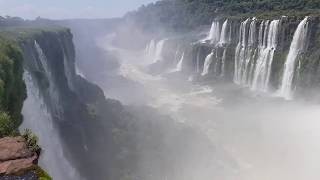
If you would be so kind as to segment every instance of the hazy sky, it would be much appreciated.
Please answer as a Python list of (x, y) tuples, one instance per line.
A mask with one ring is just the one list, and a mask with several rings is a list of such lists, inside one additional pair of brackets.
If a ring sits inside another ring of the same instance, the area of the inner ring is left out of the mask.
[(147, 4), (151, 2), (155, 2), (157, 0), (0, 0), (0, 15), (5, 16), (3, 15), (17, 16), (29, 19), (35, 18), (39, 16), (46, 18), (58, 19), (75, 18), (95, 18), (114, 17), (118, 17), (124, 15), (128, 11), (133, 10), (137, 8), (143, 4)]

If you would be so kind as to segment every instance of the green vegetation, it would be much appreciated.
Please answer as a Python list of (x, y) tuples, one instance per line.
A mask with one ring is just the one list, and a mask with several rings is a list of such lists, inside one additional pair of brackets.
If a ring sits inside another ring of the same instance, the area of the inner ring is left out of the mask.
[(0, 137), (8, 135), (12, 135), (17, 133), (17, 129), (21, 123), (22, 119), (21, 112), (23, 102), (26, 96), (26, 91), (24, 82), (22, 78), (23, 70), (22, 63), (23, 59), (22, 54), (18, 47), (12, 42), (6, 40), (0, 37), (0, 113)]
[(11, 27), (3, 29), (0, 33), (0, 36), (5, 37), (7, 38), (5, 39), (10, 39), (15, 41), (17, 42), (24, 41), (29, 39), (33, 39), (40, 35), (41, 35), (44, 33), (65, 33), (69, 31), (69, 29), (61, 27), (56, 26), (54, 27), (49, 27), (46, 26), (42, 27)]
[(13, 121), (12, 121), (10, 116), (5, 112), (0, 112), (0, 135), (1, 137), (6, 136), (8, 136), (12, 134), (14, 129), (14, 125)]
[(320, 13), (320, 0), (164, 0), (139, 8), (138, 11), (127, 14), (128, 18), (133, 17), (141, 26), (150, 30), (156, 30), (158, 25), (162, 25), (166, 28), (174, 30), (186, 30), (200, 26), (210, 24), (213, 19), (217, 17), (229, 17), (233, 18), (252, 17), (254, 16), (262, 18), (269, 18), (283, 16), (283, 15), (292, 16), (319, 15)]
[[(0, 30), (0, 119), (0, 138), (9, 135), (14, 135), (18, 134), (18, 128), (22, 121), (21, 109), (22, 109), (24, 99), (26, 98), (26, 88), (23, 79), (23, 57), (22, 52), (19, 46), (19, 42), (25, 41), (36, 37), (48, 32), (60, 33), (64, 33), (70, 30), (59, 27), (47, 27), (49, 26), (39, 27), (37, 26), (33, 28), (28, 26), (26, 27), (14, 27), (1, 27)], [(14, 18), (10, 18), (10, 20), (18, 22), (22, 22), (23, 21)], [(6, 21), (0, 18), (0, 24), (8, 21), (7, 18)]]
[(48, 173), (38, 166), (37, 167), (35, 170), (36, 173), (38, 177), (38, 180), (52, 180), (52, 179), (48, 174)]
[(40, 153), (41, 149), (39, 145), (38, 144), (38, 138), (35, 134), (34, 135), (30, 129), (26, 129), (22, 135), (23, 138), (24, 136), (24, 140), (25, 138), (27, 143), (28, 149), (32, 150), (32, 152), (35, 152)]
[[(43, 28), (38, 27), (34, 28), (30, 27), (9, 27), (3, 28), (0, 28), (0, 138), (7, 136), (15, 136), (20, 134), (18, 128), (22, 121), (22, 117), (21, 112), (24, 101), (26, 97), (26, 87), (23, 80), (23, 55), (19, 45), (21, 42), (31, 40), (40, 36), (47, 32), (64, 33), (69, 30), (56, 27), (52, 28), (43, 27)], [(22, 135), (26, 140), (28, 148), (39, 155), (41, 150), (40, 146), (38, 144), (38, 139), (36, 135), (31, 132), (28, 128)], [(42, 169), (38, 166), (35, 166), (34, 170), (38, 176), (40, 180), (52, 180), (52, 178)]]

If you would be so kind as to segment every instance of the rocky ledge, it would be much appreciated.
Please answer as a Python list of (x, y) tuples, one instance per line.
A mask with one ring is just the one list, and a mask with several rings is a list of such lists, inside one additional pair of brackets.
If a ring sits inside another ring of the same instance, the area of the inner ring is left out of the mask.
[[(40, 177), (46, 176), (46, 174), (41, 168), (37, 166), (39, 154), (28, 147), (28, 144), (26, 139), (22, 137), (6, 137), (1, 139), (0, 140), (0, 180), (36, 180), (41, 179)], [(43, 178), (49, 180), (51, 178)]]

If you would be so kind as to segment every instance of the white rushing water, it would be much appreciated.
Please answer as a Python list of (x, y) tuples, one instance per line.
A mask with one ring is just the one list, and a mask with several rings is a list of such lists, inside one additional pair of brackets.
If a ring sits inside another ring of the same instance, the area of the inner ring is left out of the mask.
[(308, 31), (308, 16), (301, 21), (296, 30), (294, 34), (293, 39), (291, 43), (289, 53), (288, 53), (284, 68), (281, 86), (278, 94), (288, 100), (292, 99), (293, 95), (293, 80), (295, 72), (295, 68), (297, 63), (297, 59), (300, 53), (302, 53), (305, 48), (306, 48), (306, 44)]
[(44, 52), (41, 47), (36, 40), (35, 42), (34, 40), (34, 46), (36, 50), (38, 58), (39, 58), (41, 65), (40, 65), (42, 68), (45, 74), (48, 79), (50, 84), (49, 88), (49, 92), (51, 99), (52, 103), (51, 106), (52, 104), (54, 108), (53, 112), (54, 110), (55, 115), (60, 117), (61, 115), (62, 110), (60, 106), (57, 105), (61, 102), (59, 102), (58, 93), (58, 91), (53, 80), (51, 72), (48, 64), (48, 60)]
[(207, 38), (206, 37), (205, 42), (206, 40), (210, 40), (211, 43), (214, 44), (218, 43), (220, 39), (220, 23), (217, 21), (213, 21), (210, 31)]
[(268, 20), (262, 21), (259, 27), (259, 31), (257, 33), (257, 22), (256, 18), (252, 18), (245, 21), (241, 23), (239, 40), (238, 44), (236, 48), (235, 57), (235, 65), (234, 82), (237, 84), (250, 87), (251, 90), (265, 92), (269, 91), (269, 85), (272, 65), (275, 51), (277, 47), (280, 24), (280, 20), (276, 20), (270, 21)]
[(183, 52), (179, 61), (176, 67), (175, 71), (180, 72), (178, 71), (182, 71), (182, 68), (185, 54), (184, 56), (184, 52)]
[(227, 49), (225, 48), (223, 52), (222, 61), (221, 68), (221, 72), (220, 76), (224, 77), (225, 76), (226, 68), (225, 70), (226, 66), (225, 68), (226, 60)]
[(163, 60), (163, 56), (162, 52), (163, 54), (163, 50), (166, 40), (167, 42), (167, 39), (163, 39), (161, 40), (156, 44), (155, 48), (154, 63), (158, 61), (159, 61)]
[(47, 107), (43, 99), (40, 94), (39, 89), (35, 84), (31, 76), (28, 72), (24, 72), (24, 80), (26, 84), (27, 90), (27, 98), (24, 103), (23, 107), (22, 112), (24, 119), (23, 123), (21, 126), (21, 130), (28, 128), (32, 130), (39, 138), (39, 143), (42, 149), (42, 152), (40, 158), (40, 165), (48, 171), (50, 175), (56, 180), (68, 180), (81, 179), (76, 172), (76, 171), (64, 156), (62, 144), (60, 140), (59, 134), (55, 128), (52, 116), (49, 112)]
[(241, 82), (243, 75), (244, 68), (243, 70), (244, 62), (246, 57), (247, 43), (247, 24), (249, 23), (250, 19), (248, 19), (241, 23), (240, 30), (239, 40), (238, 44), (236, 48), (235, 57), (235, 66), (234, 79), (234, 83), (239, 84), (243, 83)]
[[(265, 42), (260, 40), (258, 41), (262, 43), (260, 45), (259, 43), (259, 53), (254, 72), (253, 80), (252, 84), (251, 89), (256, 90), (260, 90), (265, 92), (268, 91), (269, 85), (270, 76), (271, 72), (271, 68), (273, 60), (275, 50), (276, 50), (278, 38), (278, 31), (280, 20), (272, 20), (271, 23), (266, 26), (264, 31), (267, 37), (267, 41), (264, 43), (261, 42)], [(262, 31), (261, 27), (260, 30)], [(258, 33), (261, 34), (261, 32)]]
[(221, 46), (223, 46), (225, 44), (229, 43), (231, 39), (230, 36), (231, 30), (228, 35), (228, 19), (226, 19), (223, 24), (221, 30), (221, 34), (220, 39), (218, 44)]
[(228, 19), (226, 19), (223, 24), (221, 31), (221, 35), (220, 40), (218, 44), (220, 46), (224, 48), (223, 51), (223, 55), (221, 61), (221, 67), (220, 76), (222, 76), (222, 78), (225, 74), (225, 65), (226, 59), (227, 49), (226, 45), (230, 44), (232, 39), (231, 38), (232, 28), (230, 24), (229, 26), (229, 22)]
[(163, 39), (157, 42), (153, 39), (152, 39), (149, 44), (148, 43), (145, 49), (145, 54), (148, 59), (153, 59), (153, 62), (151, 63), (156, 63), (158, 61), (164, 60), (162, 55), (164, 46), (167, 40), (168, 39)]
[[(201, 74), (203, 76), (209, 74), (210, 67), (213, 66), (213, 74), (223, 76), (225, 71), (225, 66), (227, 46), (231, 41), (231, 31), (228, 19), (226, 19), (223, 24), (221, 28), (221, 32), (220, 29), (219, 22), (213, 22), (212, 25), (209, 35), (206, 39), (208, 40), (209, 38), (211, 44), (215, 46), (213, 48), (211, 53), (206, 56), (203, 67)], [(218, 50), (219, 48), (223, 48), (223, 56), (221, 57), (218, 56)], [(197, 71), (199, 74), (198, 68), (200, 60), (199, 61), (199, 56), (197, 56)], [(214, 57), (213, 59), (214, 54), (216, 56), (214, 64), (212, 64)]]
[(154, 39), (153, 38), (147, 46), (145, 52), (147, 56), (148, 58), (149, 56), (149, 58), (154, 56), (156, 47), (156, 44)]
[(200, 74), (203, 76), (207, 75), (209, 72), (210, 66), (213, 60), (214, 52), (211, 52), (205, 59), (205, 60), (202, 73)]

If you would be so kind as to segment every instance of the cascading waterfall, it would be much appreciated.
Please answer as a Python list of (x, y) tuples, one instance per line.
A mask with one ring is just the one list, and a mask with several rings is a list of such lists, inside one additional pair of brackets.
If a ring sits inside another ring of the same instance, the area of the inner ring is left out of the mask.
[(71, 165), (64, 156), (62, 142), (61, 144), (60, 138), (57, 131), (54, 126), (52, 115), (50, 114), (46, 105), (40, 95), (39, 89), (34, 82), (31, 76), (28, 72), (24, 72), (24, 80), (26, 84), (27, 90), (27, 98), (24, 103), (23, 107), (22, 112), (24, 119), (21, 129), (26, 128), (31, 129), (39, 138), (39, 143), (43, 150), (40, 157), (40, 165), (45, 168), (54, 179), (59, 180), (66, 180), (81, 179), (74, 168)]
[(163, 50), (166, 40), (167, 42), (167, 39), (163, 39), (161, 40), (157, 43), (155, 47), (154, 62), (155, 64), (157, 61), (161, 61), (163, 59), (162, 52), (163, 54)]
[(222, 26), (220, 39), (218, 44), (221, 46), (223, 46), (225, 44), (229, 43), (231, 38), (229, 36), (228, 31), (227, 33), (228, 29), (228, 20), (229, 19), (225, 20)]
[[(211, 53), (206, 57), (201, 75), (204, 76), (208, 74), (213, 60), (213, 52), (215, 52), (215, 61), (216, 59), (214, 66), (214, 74), (217, 75), (224, 76), (225, 69), (225, 64), (227, 47), (226, 47), (231, 41), (231, 29), (227, 27), (229, 27), (228, 19), (226, 19), (223, 24), (220, 32), (219, 22), (213, 22), (212, 27), (210, 31), (208, 39), (209, 38), (211, 38), (211, 42), (214, 46), (212, 53)], [(223, 55), (220, 59), (217, 52), (219, 48), (223, 48)]]
[[(252, 20), (248, 19), (241, 23), (240, 30), (239, 42), (236, 49), (235, 58), (235, 68), (234, 81), (236, 84), (248, 86), (253, 90), (257, 90), (265, 92), (269, 90), (269, 84), (272, 64), (274, 56), (275, 51), (277, 47), (280, 22), (280, 20), (272, 20), (274, 21), (265, 20), (260, 23), (258, 35), (256, 31), (257, 27), (257, 21), (254, 17)], [(256, 45), (258, 42), (258, 46)]]
[[(255, 18), (252, 19), (248, 19), (241, 23), (240, 30), (239, 42), (236, 48), (235, 57), (235, 66), (234, 81), (236, 84), (247, 85), (250, 76), (248, 72), (248, 71), (251, 67), (249, 66), (253, 59), (256, 52), (255, 51), (254, 43), (255, 45), (256, 24), (256, 20)], [(249, 33), (247, 30), (248, 23), (250, 25), (249, 28)]]
[(87, 79), (83, 72), (81, 71), (77, 65), (75, 66), (76, 74), (77, 75), (78, 75), (82, 77), (83, 79)]
[[(271, 68), (273, 60), (275, 50), (276, 50), (278, 38), (278, 32), (280, 20), (274, 20), (270, 22), (270, 25), (268, 20), (266, 25), (264, 22), (261, 23), (259, 35), (259, 53), (254, 72), (253, 81), (251, 87), (252, 90), (260, 90), (265, 92), (268, 91), (269, 87), (269, 83), (271, 71)], [(265, 24), (264, 33), (264, 39), (260, 39), (262, 34), (262, 26)]]
[(227, 49), (225, 48), (223, 53), (222, 60), (221, 68), (221, 72), (220, 76), (223, 77), (225, 76), (225, 72), (226, 72), (225, 68), (226, 58)]
[(213, 70), (214, 75), (220, 75), (221, 71), (221, 62), (222, 64), (221, 59), (220, 60), (217, 52), (217, 49), (215, 49), (215, 56), (214, 61), (215, 59), (214, 72)]
[(163, 59), (162, 52), (163, 54), (163, 50), (166, 40), (167, 42), (167, 39), (163, 39), (159, 41), (157, 44), (155, 40), (151, 40), (149, 44), (146, 46), (145, 51), (145, 56), (149, 59), (153, 59), (153, 63), (157, 63), (155, 62), (160, 61)]
[(294, 34), (293, 39), (291, 43), (289, 52), (285, 63), (284, 68), (281, 86), (278, 94), (288, 100), (292, 99), (293, 95), (292, 91), (292, 87), (295, 70), (296, 65), (298, 56), (304, 51), (306, 44), (307, 40), (308, 28), (308, 21), (309, 17), (306, 17), (301, 21), (296, 30)]
[(45, 74), (50, 82), (49, 91), (50, 96), (52, 100), (52, 104), (51, 104), (54, 109), (53, 109), (55, 116), (60, 117), (61, 117), (61, 114), (62, 110), (60, 106), (58, 106), (59, 102), (59, 100), (56, 87), (54, 85), (53, 78), (51, 72), (47, 63), (48, 61), (46, 56), (37, 41), (34, 41), (34, 46), (36, 50), (38, 57), (41, 63), (41, 66)]
[(214, 52), (211, 52), (205, 59), (203, 71), (201, 74), (203, 76), (207, 75), (209, 72), (210, 66), (213, 60)]
[(210, 31), (207, 38), (206, 37), (205, 42), (206, 40), (210, 40), (211, 43), (214, 44), (218, 43), (220, 39), (220, 23), (217, 21), (213, 21)]
[(241, 84), (244, 85), (250, 85), (252, 78), (252, 71), (254, 67), (255, 59), (257, 51), (256, 46), (256, 26), (257, 22), (255, 18), (254, 17), (250, 24), (249, 28), (249, 32), (247, 48), (245, 50), (245, 57), (243, 62), (241, 63), (245, 64), (241, 67), (243, 67), (243, 72), (241, 78)]
[(179, 58), (180, 47), (177, 47), (177, 49), (175, 53), (174, 60), (174, 62), (178, 62), (179, 63), (178, 57)]
[[(253, 91), (270, 92), (271, 90), (270, 82), (275, 53), (277, 51), (279, 38), (282, 27), (282, 20), (266, 20), (260, 21), (255, 18), (249, 18), (241, 22), (239, 33), (239, 39), (235, 50), (234, 63), (234, 75), (233, 80), (236, 84), (248, 87)], [(226, 72), (226, 62), (228, 46), (232, 43), (232, 25), (228, 19), (223, 22), (220, 32), (219, 27), (219, 22), (215, 21), (212, 24), (210, 32), (207, 38), (205, 48), (208, 48), (208, 43), (210, 43), (210, 47), (212, 47), (212, 52), (208, 55), (207, 55), (203, 64), (199, 54), (201, 51), (197, 50), (196, 61), (196, 72), (202, 76), (209, 74), (212, 69), (214, 75), (224, 77)], [(285, 64), (283, 72), (282, 82), (277, 94), (287, 99), (291, 99), (295, 75), (299, 68), (297, 60), (299, 56), (305, 49), (307, 44), (308, 28), (308, 16), (305, 19), (301, 21), (295, 32)]]
[(181, 57), (176, 67), (176, 71), (182, 71), (182, 67), (184, 59), (184, 55), (185, 57), (184, 53), (185, 52), (183, 52)]
[(152, 39), (148, 45), (147, 46), (145, 51), (146, 55), (148, 58), (153, 57), (154, 57), (156, 46), (155, 40)]
[(35, 42), (34, 40), (34, 46), (37, 52), (39, 59), (41, 63), (41, 66), (46, 74), (49, 76), (49, 79), (53, 78), (51, 76), (50, 70), (49, 72), (49, 67), (47, 63), (47, 59), (42, 49), (36, 40)]
[(73, 91), (75, 91), (75, 87), (74, 82), (73, 84), (75, 78), (74, 78), (73, 74), (75, 73), (73, 72), (71, 72), (71, 66), (72, 68), (73, 64), (69, 63), (67, 59), (69, 59), (66, 56), (65, 52), (66, 53), (63, 49), (64, 58), (63, 56), (64, 62), (64, 66), (65, 76), (66, 76), (69, 88)]
[[(232, 28), (230, 24), (229, 26), (228, 20), (229, 19), (225, 20), (222, 27), (220, 40), (218, 45), (224, 48), (223, 53), (223, 55), (221, 61), (221, 72), (220, 76), (222, 76), (222, 78), (225, 74), (225, 67), (226, 57), (227, 49), (226, 45), (230, 44), (231, 42), (231, 38)], [(229, 27), (229, 33), (227, 32), (228, 30), (228, 25)]]
[(196, 73), (200, 73), (200, 52), (198, 49), (196, 59)]

